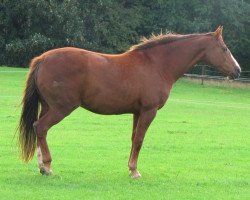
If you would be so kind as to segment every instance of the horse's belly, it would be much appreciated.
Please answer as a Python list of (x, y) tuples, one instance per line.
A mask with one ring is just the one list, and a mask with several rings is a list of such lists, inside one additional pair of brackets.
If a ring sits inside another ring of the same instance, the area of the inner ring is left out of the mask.
[(107, 115), (116, 114), (133, 113), (136, 111), (135, 106), (127, 103), (118, 103), (120, 104), (113, 102), (109, 102), (105, 100), (101, 101), (103, 102), (98, 101), (94, 101), (90, 103), (88, 103), (84, 101), (82, 102), (81, 106), (86, 109), (92, 112), (99, 114), (103, 114)]
[(92, 88), (89, 84), (88, 87), (85, 87), (85, 91), (83, 92), (81, 102), (81, 106), (93, 112), (100, 114), (117, 114), (130, 113), (134, 112), (137, 106), (138, 102), (138, 93), (135, 91), (129, 88), (121, 87), (122, 84), (117, 83), (120, 87), (116, 87), (112, 85), (107, 85), (103, 84), (100, 86), (99, 84), (98, 87), (92, 85)]

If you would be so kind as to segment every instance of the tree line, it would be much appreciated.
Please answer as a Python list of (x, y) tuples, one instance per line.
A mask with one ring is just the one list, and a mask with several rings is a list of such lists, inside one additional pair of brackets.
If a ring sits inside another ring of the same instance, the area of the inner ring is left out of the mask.
[(187, 1), (175, 0), (156, 0), (152, 1), (148, 0), (0, 0), (0, 65), (4, 65), (26, 67), (34, 56), (38, 55), (50, 49), (67, 46), (73, 46), (106, 53), (119, 53), (125, 51), (133, 44), (137, 44), (142, 36), (148, 36), (152, 33), (158, 33), (168, 31), (179, 33), (212, 32), (220, 25), (224, 25), (224, 39), (236, 58), (244, 69), (250, 70), (250, 3), (244, 0), (191, 0)]

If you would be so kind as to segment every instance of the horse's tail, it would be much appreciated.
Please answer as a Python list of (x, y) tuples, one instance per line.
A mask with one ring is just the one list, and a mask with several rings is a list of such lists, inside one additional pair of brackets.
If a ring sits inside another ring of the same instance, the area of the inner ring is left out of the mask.
[(22, 160), (26, 162), (27, 162), (33, 158), (36, 146), (36, 138), (37, 140), (36, 134), (33, 127), (33, 123), (37, 120), (38, 116), (40, 100), (40, 98), (36, 85), (36, 78), (38, 69), (40, 64), (42, 60), (41, 56), (33, 59), (30, 65), (30, 69), (29, 74), (26, 81), (26, 87), (24, 91), (24, 94), (22, 102), (22, 111), (19, 124), (19, 144), (21, 155)]

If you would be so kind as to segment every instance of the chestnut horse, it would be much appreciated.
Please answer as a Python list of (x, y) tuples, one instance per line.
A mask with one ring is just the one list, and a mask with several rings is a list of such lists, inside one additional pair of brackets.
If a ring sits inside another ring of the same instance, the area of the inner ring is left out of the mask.
[[(163, 34), (146, 39), (141, 43), (130, 48), (127, 52), (118, 55), (108, 55), (70, 47), (56, 49), (46, 52), (32, 60), (22, 103), (23, 105), (19, 128), (19, 141), (23, 160), (27, 162), (31, 160), (37, 147), (38, 160), (40, 172), (45, 175), (51, 175), (51, 162), (52, 160), (46, 139), (48, 130), (80, 106), (92, 112), (106, 115), (130, 113), (133, 114), (132, 145), (128, 165), (131, 177), (136, 178), (141, 176), (137, 169), (137, 162), (139, 154), (147, 129), (154, 118), (158, 110), (163, 107), (168, 98), (171, 89), (174, 83), (189, 69), (195, 64), (202, 61), (215, 67), (233, 79), (238, 77), (241, 71), (240, 67), (223, 41), (222, 34), (222, 27), (218, 27), (215, 32), (200, 34), (179, 35), (177, 34)], [(39, 104), (42, 110), (39, 113)]]

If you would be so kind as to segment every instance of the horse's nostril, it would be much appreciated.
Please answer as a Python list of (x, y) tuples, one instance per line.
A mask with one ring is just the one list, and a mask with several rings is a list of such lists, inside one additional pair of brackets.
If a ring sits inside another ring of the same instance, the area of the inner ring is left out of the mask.
[(240, 74), (241, 73), (241, 69), (238, 67), (236, 67), (236, 73)]
[(237, 78), (241, 77), (240, 76), (241, 70), (239, 67), (236, 67), (235, 70), (235, 72), (233, 76), (234, 76), (234, 79)]

